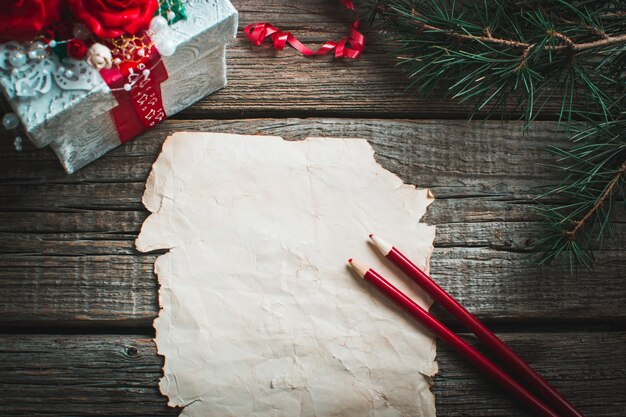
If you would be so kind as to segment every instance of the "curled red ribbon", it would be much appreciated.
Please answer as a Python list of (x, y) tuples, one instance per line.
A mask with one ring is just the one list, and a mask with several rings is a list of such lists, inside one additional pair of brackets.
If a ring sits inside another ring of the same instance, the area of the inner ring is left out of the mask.
[[(286, 44), (288, 44), (305, 56), (323, 55), (335, 50), (335, 58), (350, 58), (355, 59), (359, 57), (364, 50), (365, 40), (363, 34), (358, 31), (359, 25), (358, 19), (353, 22), (349, 36), (343, 38), (338, 41), (329, 41), (316, 50), (310, 49), (289, 32), (284, 32), (268, 23), (261, 23), (251, 24), (246, 27), (244, 31), (250, 41), (256, 46), (262, 45), (265, 40), (269, 38), (273, 44), (273, 47), (278, 50), (283, 50)], [(356, 12), (356, 8), (352, 0), (341, 0), (344, 6), (348, 9)]]

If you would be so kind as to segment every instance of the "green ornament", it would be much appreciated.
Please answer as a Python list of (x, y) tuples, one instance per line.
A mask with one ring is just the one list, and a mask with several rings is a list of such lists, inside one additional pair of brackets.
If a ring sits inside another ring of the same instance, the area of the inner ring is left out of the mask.
[(158, 15), (162, 16), (167, 19), (169, 26), (181, 20), (186, 20), (187, 18), (184, 5), (182, 0), (159, 0), (159, 8), (155, 14), (155, 16)]

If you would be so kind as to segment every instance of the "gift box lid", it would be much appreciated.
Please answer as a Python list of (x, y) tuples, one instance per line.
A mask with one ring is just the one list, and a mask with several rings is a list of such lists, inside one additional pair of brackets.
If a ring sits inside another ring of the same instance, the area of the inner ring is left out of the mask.
[[(34, 144), (39, 147), (46, 146), (65, 130), (64, 124), (76, 120), (88, 120), (102, 115), (117, 105), (115, 98), (99, 73), (85, 61), (68, 58), (59, 59), (55, 54), (46, 54), (43, 42), (20, 43), (12, 41), (0, 45), (0, 87)], [(175, 54), (161, 57), (168, 73), (172, 74), (221, 47), (237, 33), (237, 12), (229, 0), (189, 0), (184, 3), (186, 18), (170, 25), (165, 35), (158, 33), (154, 36), (167, 36), (168, 48), (175, 48)], [(19, 51), (27, 59), (16, 60), (14, 51)], [(41, 55), (36, 59), (28, 59), (28, 51)]]

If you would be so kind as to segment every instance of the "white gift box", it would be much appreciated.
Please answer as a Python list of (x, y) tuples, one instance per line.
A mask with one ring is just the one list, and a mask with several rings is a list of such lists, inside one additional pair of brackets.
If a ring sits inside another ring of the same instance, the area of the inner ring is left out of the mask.
[[(51, 146), (67, 172), (71, 173), (91, 162), (122, 143), (120, 132), (112, 111), (120, 104), (100, 73), (85, 62), (67, 58), (60, 60), (53, 54), (45, 59), (35, 61), (19, 68), (13, 68), (9, 61), (9, 53), (20, 45), (14, 41), (0, 45), (0, 88), (6, 97), (13, 111), (19, 118), (31, 141), (38, 147)], [(190, 0), (184, 3), (187, 19), (179, 21), (169, 26), (167, 36), (176, 48), (172, 56), (161, 56), (162, 63), (167, 73), (167, 79), (159, 83), (161, 103), (166, 116), (171, 116), (226, 85), (225, 47), (227, 42), (235, 37), (237, 26), (237, 12), (228, 0)]]

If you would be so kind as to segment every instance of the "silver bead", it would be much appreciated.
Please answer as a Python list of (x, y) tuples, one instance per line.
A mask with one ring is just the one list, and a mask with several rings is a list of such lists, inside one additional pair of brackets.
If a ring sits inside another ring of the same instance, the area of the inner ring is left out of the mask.
[(17, 136), (14, 141), (14, 146), (16, 150), (16, 151), (20, 151), (23, 149), (22, 146), (22, 141), (23, 141), (22, 137), (18, 136)]
[(67, 78), (71, 78), (74, 77), (74, 73), (73, 71), (68, 69), (68, 70), (65, 71), (65, 75)]
[(146, 76), (146, 78), (150, 75), (150, 71), (149, 69), (145, 69), (144, 71), (143, 69), (143, 74), (145, 78)]
[(36, 50), (45, 49), (46, 47), (45, 43), (44, 43), (40, 41), (36, 41), (32, 43), (29, 49), (30, 50)]
[(160, 16), (157, 16), (153, 17), (150, 23), (149, 30), (156, 34), (168, 28), (168, 23), (166, 19), (164, 17)]
[(2, 124), (6, 130), (15, 129), (19, 124), (19, 120), (16, 114), (14, 113), (7, 113), (3, 116), (2, 120)]
[(125, 83), (123, 87), (125, 91), (130, 91), (132, 89), (132, 85), (128, 83)]
[(167, 38), (162, 38), (164, 39), (159, 39), (155, 40), (156, 46), (159, 53), (163, 56), (171, 56), (175, 53), (176, 49), (176, 45), (171, 39)]
[(19, 67), (25, 64), (27, 60), (27, 55), (22, 52), (23, 51), (19, 51), (15, 50), (17, 51), (12, 51), (9, 55), (9, 60), (10, 64), (14, 67)]
[(47, 45), (40, 41), (35, 41), (29, 48), (28, 56), (32, 59), (45, 58), (47, 55), (46, 46)]
[(48, 44), (51, 48), (53, 48), (57, 46), (57, 42), (53, 39), (54, 40), (50, 40)]

